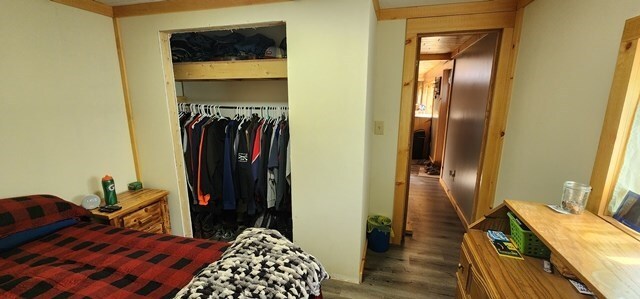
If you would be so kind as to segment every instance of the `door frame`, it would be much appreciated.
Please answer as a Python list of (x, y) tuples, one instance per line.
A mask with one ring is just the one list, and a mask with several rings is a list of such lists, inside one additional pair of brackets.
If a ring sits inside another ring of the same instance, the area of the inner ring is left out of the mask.
[(400, 114), (397, 149), (392, 229), (396, 232), (391, 240), (392, 244), (402, 244), (406, 224), (411, 143), (411, 129), (413, 125), (413, 107), (416, 88), (416, 70), (419, 52), (420, 36), (437, 34), (489, 30), (501, 30), (501, 37), (498, 50), (494, 81), (493, 93), (490, 99), (490, 104), (485, 141), (480, 160), (478, 175), (479, 182), (475, 198), (472, 219), (465, 219), (454, 202), (454, 206), (465, 227), (492, 209), (506, 126), (507, 115), (511, 96), (513, 78), (524, 11), (524, 7), (520, 7), (517, 11), (407, 19), (402, 86), (400, 106)]

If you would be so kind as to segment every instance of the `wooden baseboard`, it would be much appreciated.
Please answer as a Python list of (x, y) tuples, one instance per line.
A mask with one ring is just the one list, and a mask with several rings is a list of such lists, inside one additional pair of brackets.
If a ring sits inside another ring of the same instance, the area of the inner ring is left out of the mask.
[(365, 242), (362, 255), (360, 266), (359, 275), (359, 283), (362, 283), (363, 279), (364, 268), (365, 264), (367, 251), (368, 247), (368, 240), (369, 239), (365, 238)]
[(449, 200), (457, 214), (464, 227), (467, 233), (469, 229), (469, 225), (461, 210), (458, 205), (449, 188), (444, 180), (440, 177), (439, 180), (440, 185), (441, 185), (445, 192)]

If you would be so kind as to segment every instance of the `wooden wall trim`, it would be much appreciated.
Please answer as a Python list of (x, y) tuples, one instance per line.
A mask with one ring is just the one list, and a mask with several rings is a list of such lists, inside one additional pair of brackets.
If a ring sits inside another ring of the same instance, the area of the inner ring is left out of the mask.
[(447, 32), (461, 32), (502, 29), (502, 37), (498, 55), (498, 65), (494, 81), (494, 88), (489, 115), (487, 137), (484, 148), (479, 176), (481, 178), (474, 206), (473, 219), (465, 219), (464, 223), (471, 223), (479, 216), (483, 215), (493, 203), (494, 194), (502, 148), (502, 144), (511, 92), (512, 74), (511, 67), (515, 65), (515, 60), (520, 29), (514, 27), (521, 26), (522, 22), (516, 22), (517, 16), (516, 11), (508, 12), (488, 13), (460, 16), (441, 16), (407, 20), (404, 63), (401, 97), (394, 196), (394, 203), (392, 227), (396, 233), (391, 242), (395, 244), (401, 244), (406, 223), (406, 204), (408, 193), (410, 153), (411, 145), (411, 129), (413, 125), (413, 115), (414, 97), (416, 82), (416, 61), (418, 57), (418, 37), (425, 34), (435, 34)]
[(517, 7), (518, 9), (522, 9), (526, 7), (528, 5), (534, 1), (535, 0), (517, 0)]
[(420, 60), (451, 60), (452, 56), (452, 53), (442, 53), (440, 54), (420, 54), (419, 59)]
[(116, 43), (116, 48), (118, 56), (124, 98), (125, 108), (128, 124), (131, 145), (134, 165), (137, 181), (142, 181), (139, 164), (139, 158), (137, 144), (135, 136), (135, 130), (133, 117), (130, 96), (128, 81), (126, 70), (126, 65), (124, 57), (124, 52), (122, 43), (119, 19), (115, 18), (113, 20), (114, 31)]
[(600, 215), (605, 214), (607, 204), (612, 195), (624, 157), (627, 143), (630, 135), (634, 116), (640, 100), (640, 16), (627, 21), (619, 49), (619, 53), (602, 129), (597, 153), (592, 172), (590, 184), (593, 188), (586, 208), (593, 213)]
[(372, 0), (376, 16), (377, 19), (380, 20), (380, 7), (379, 0)]
[(482, 33), (484, 34), (478, 34), (474, 35), (459, 46), (451, 52), (451, 57), (454, 58), (456, 57), (467, 49), (472, 46), (487, 35), (487, 34)]
[(189, 11), (212, 9), (239, 6), (263, 4), (292, 1), (294, 0), (168, 0), (164, 1), (120, 6), (113, 7), (113, 15), (116, 17), (123, 17), (147, 15), (169, 13)]
[(640, 16), (638, 16), (633, 18), (626, 21), (625, 24), (625, 28), (624, 28), (622, 41), (631, 41), (635, 40), (640, 39)]
[(91, 0), (50, 0), (50, 1), (66, 5), (80, 9), (103, 15), (109, 17), (113, 17), (114, 15), (113, 9), (111, 6)]
[(420, 6), (412, 7), (394, 8), (380, 9), (378, 20), (404, 19), (419, 18), (425, 18), (441, 16), (466, 15), (502, 12), (512, 12), (517, 10), (517, 0), (492, 0), (488, 1), (437, 5)]
[(515, 10), (511, 12), (488, 13), (469, 15), (444, 16), (425, 18), (407, 20), (407, 36), (411, 36), (429, 33), (439, 33), (462, 32), (508, 28), (512, 28), (515, 26), (516, 16)]
[(507, 128), (507, 118), (512, 94), (513, 80), (515, 76), (515, 72), (521, 34), (522, 25), (524, 20), (524, 9), (519, 9), (516, 13), (516, 22), (514, 28), (504, 28), (502, 36), (503, 42), (499, 51), (499, 55), (503, 56), (499, 60), (495, 82), (491, 107), (491, 113), (496, 117), (490, 117), (488, 127), (485, 146), (483, 154), (483, 161), (480, 168), (478, 193), (474, 205), (473, 221), (477, 220), (493, 208), (504, 140)]

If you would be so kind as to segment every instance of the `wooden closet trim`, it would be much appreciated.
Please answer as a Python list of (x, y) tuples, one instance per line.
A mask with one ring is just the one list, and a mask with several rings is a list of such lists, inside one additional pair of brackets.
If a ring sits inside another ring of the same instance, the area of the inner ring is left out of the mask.
[(103, 15), (109, 17), (113, 17), (114, 15), (113, 9), (111, 6), (98, 2), (91, 0), (50, 0), (50, 1), (62, 4), (84, 10)]
[(294, 1), (292, 0), (164, 0), (166, 1), (117, 6), (113, 7), (113, 13), (115, 17), (125, 17), (158, 14), (179, 12), (201, 10), (222, 8), (238, 6), (265, 4), (272, 3)]
[[(411, 141), (411, 129), (413, 125), (413, 116), (414, 94), (416, 86), (415, 70), (418, 56), (419, 35), (430, 34), (477, 31), (484, 30), (502, 30), (497, 59), (496, 72), (490, 102), (489, 118), (486, 125), (485, 138), (481, 155), (478, 177), (478, 189), (475, 196), (472, 219), (462, 219), (462, 223), (470, 223), (490, 210), (493, 205), (496, 184), (499, 168), (513, 79), (524, 10), (513, 7), (513, 11), (449, 16), (441, 16), (407, 20), (404, 63), (400, 111), (394, 197), (392, 229), (396, 232), (392, 240), (392, 244), (402, 244), (406, 221)], [(459, 212), (459, 217), (464, 218)]]

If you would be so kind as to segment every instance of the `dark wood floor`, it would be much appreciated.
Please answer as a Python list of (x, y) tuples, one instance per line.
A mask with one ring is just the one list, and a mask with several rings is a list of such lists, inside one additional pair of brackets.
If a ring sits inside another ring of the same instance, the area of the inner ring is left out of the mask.
[(459, 260), (461, 242), (464, 230), (454, 210), (436, 178), (417, 175), (414, 165), (412, 169), (409, 200), (408, 217), (414, 235), (406, 237), (404, 246), (392, 246), (386, 253), (378, 253), (368, 250), (362, 284), (353, 284), (332, 280), (325, 282), (322, 287), (324, 298), (451, 298), (455, 296), (456, 281), (455, 274)]

